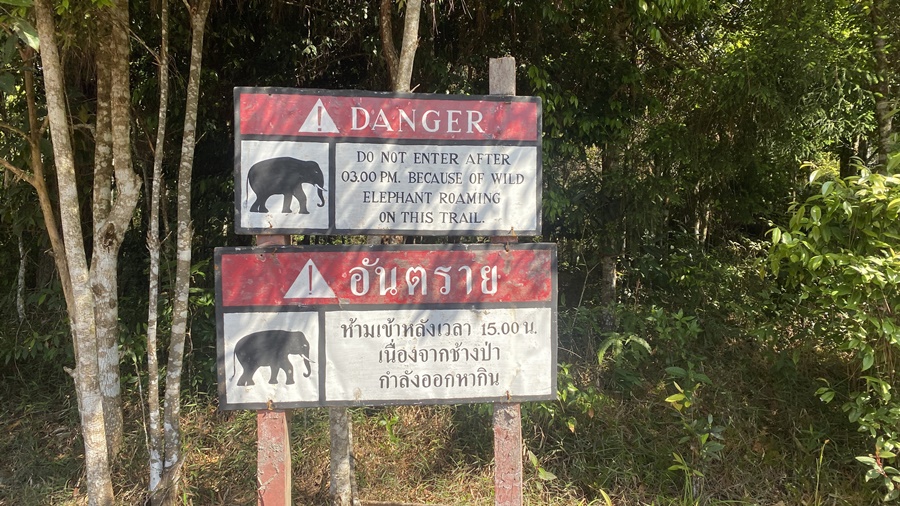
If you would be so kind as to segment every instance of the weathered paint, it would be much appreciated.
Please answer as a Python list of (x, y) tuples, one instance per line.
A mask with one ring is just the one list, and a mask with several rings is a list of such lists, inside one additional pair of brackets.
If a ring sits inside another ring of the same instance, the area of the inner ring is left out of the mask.
[(527, 97), (507, 97), (349, 92), (276, 88), (235, 88), (235, 97), (240, 135), (266, 135), (290, 137), (366, 138), (489, 141), (538, 141), (540, 136), (540, 100)]
[(522, 303), (548, 301), (552, 299), (554, 258), (550, 248), (536, 249), (521, 246), (508, 251), (501, 247), (491, 249), (475, 246), (450, 247), (436, 246), (383, 248), (363, 247), (319, 248), (298, 248), (271, 250), (223, 250), (220, 263), (222, 306), (227, 307), (265, 306), (393, 304), (422, 304)]
[(258, 410), (257, 415), (257, 439), (258, 451), (257, 464), (258, 498), (257, 505), (262, 506), (286, 506), (291, 504), (291, 463), (288, 426), (288, 413), (282, 410)]

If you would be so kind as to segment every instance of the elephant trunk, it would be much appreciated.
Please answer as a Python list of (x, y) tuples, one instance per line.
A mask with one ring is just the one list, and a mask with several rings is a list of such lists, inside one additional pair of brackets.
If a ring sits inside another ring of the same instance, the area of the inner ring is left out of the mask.
[(306, 374), (304, 374), (304, 377), (309, 377), (311, 374), (310, 362), (308, 358), (304, 356), (303, 360), (306, 368)]
[(317, 185), (317, 193), (320, 200), (320, 202), (317, 207), (322, 207), (325, 205), (324, 194), (324, 189), (321, 185)]

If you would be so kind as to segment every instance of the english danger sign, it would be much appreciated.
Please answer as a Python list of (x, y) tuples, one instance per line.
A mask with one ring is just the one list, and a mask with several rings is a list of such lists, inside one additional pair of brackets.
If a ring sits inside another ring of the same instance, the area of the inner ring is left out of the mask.
[(557, 294), (555, 245), (545, 244), (508, 245), (311, 247), (217, 248), (216, 267), (219, 396), (221, 409), (293, 408), (306, 406), (412, 404), (539, 400), (555, 399), (556, 384)]
[(541, 231), (541, 102), (535, 97), (471, 96), (350, 92), (272, 88), (235, 88), (236, 158), (235, 174), (237, 229), (238, 234), (295, 233), (353, 234), (413, 233), (419, 235), (538, 235)]

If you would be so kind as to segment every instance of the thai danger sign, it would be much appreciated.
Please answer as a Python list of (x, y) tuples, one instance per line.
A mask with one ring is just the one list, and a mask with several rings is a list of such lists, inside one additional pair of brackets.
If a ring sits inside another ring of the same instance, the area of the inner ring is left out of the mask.
[(523, 244), (519, 245), (489, 245), (217, 248), (215, 256), (216, 266), (219, 395), (221, 409), (293, 408), (306, 406), (412, 404), (542, 400), (555, 398), (557, 321), (556, 246), (551, 244)]
[(541, 231), (541, 103), (539, 97), (469, 96), (351, 92), (273, 88), (235, 88), (235, 173), (237, 232), (247, 234), (290, 233), (355, 234), (409, 233), (419, 235), (538, 235)]

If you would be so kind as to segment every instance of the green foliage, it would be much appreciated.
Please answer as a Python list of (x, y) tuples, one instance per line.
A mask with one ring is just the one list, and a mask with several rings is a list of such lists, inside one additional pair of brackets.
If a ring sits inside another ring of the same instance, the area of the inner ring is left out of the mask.
[(900, 481), (895, 470), (888, 463), (898, 462), (893, 450), (900, 440), (900, 407), (891, 388), (896, 383), (897, 352), (900, 347), (900, 326), (897, 322), (900, 299), (900, 180), (897, 176), (872, 173), (862, 167), (860, 175), (842, 179), (825, 178), (815, 169), (810, 176), (811, 195), (791, 208), (791, 218), (787, 226), (772, 228), (771, 269), (799, 294), (797, 311), (814, 321), (813, 334), (820, 345), (834, 353), (853, 357), (853, 373), (849, 381), (838, 388), (827, 383), (815, 393), (825, 402), (840, 401), (849, 421), (859, 425), (859, 430), (868, 435), (876, 453), (857, 459), (870, 467), (865, 479), (880, 478), (887, 490), (885, 501), (900, 498), (894, 484)]
[[(523, 405), (529, 461), (540, 489), (575, 493), (568, 503), (613, 502), (607, 494), (646, 504), (687, 503), (802, 504), (822, 489), (835, 504), (862, 504), (855, 485), (844, 483), (848, 448), (859, 447), (859, 437), (839, 424), (846, 419), (863, 428), (870, 447), (860, 459), (870, 479), (894, 494), (895, 440), (894, 349), (896, 338), (896, 198), (892, 184), (883, 179), (885, 198), (878, 197), (877, 175), (865, 174), (857, 180), (816, 179), (814, 201), (798, 204), (791, 224), (772, 232), (780, 284), (758, 264), (765, 222), (780, 222), (800, 183), (798, 159), (826, 160), (840, 172), (844, 147), (864, 157), (862, 146), (873, 127), (871, 82), (874, 78), (867, 3), (800, 1), (717, 2), (687, 0), (440, 2), (426, 4), (413, 82), (417, 92), (481, 94), (487, 91), (487, 58), (507, 54), (517, 59), (519, 93), (543, 98), (544, 240), (559, 243), (561, 302), (558, 401)], [(193, 193), (195, 263), (190, 301), (191, 344), (186, 351), (186, 396), (202, 402), (215, 386), (215, 328), (210, 259), (214, 246), (249, 244), (233, 234), (233, 85), (336, 89), (387, 89), (375, 4), (317, 1), (302, 3), (223, 2), (212, 10), (207, 36)], [(49, 321), (17, 325), (10, 296), (0, 292), (0, 357), (13, 367), (72, 362), (58, 286), (50, 284), (39, 212), (29, 189), (5, 176), (0, 194), (0, 279), (12, 281), (17, 264), (16, 236), (26, 238), (28, 311)], [(368, 418), (360, 414), (362, 475), (386, 486), (396, 467), (412, 462), (423, 470), (411, 488), (438, 481), (452, 491), (485, 484), (490, 479), (467, 470), (465, 487), (441, 481), (432, 465), (454, 470), (490, 468), (489, 406), (444, 409), (430, 417), (419, 410), (416, 421), (441, 425), (439, 436), (419, 436), (394, 408)], [(79, 174), (87, 174), (93, 150), (90, 131), (95, 101), (89, 63), (95, 42), (89, 26), (101, 1), (80, 3), (57, 1), (61, 40), (70, 75), (67, 92), (73, 114)], [(132, 33), (150, 48), (133, 51), (132, 71), (136, 169), (148, 173), (156, 127), (158, 19), (151, 3), (133, 3)], [(123, 357), (139, 369), (144, 359), (146, 272), (145, 209), (140, 209), (123, 248), (120, 305)], [(27, 21), (29, 0), (1, 0), (3, 121), (23, 131), (26, 121), (17, 51), (37, 42)], [(227, 444), (254, 420), (241, 414), (216, 418), (186, 439), (203, 440), (185, 469), (195, 502), (246, 503), (254, 498), (253, 481), (238, 485), (245, 494), (202, 488), (222, 471), (205, 452), (216, 443), (195, 435), (215, 434)], [(599, 293), (601, 261), (615, 256), (620, 277), (615, 329), (606, 328)], [(185, 82), (174, 78), (164, 180), (174, 182)], [(328, 453), (323, 413), (303, 409), (294, 420), (304, 441), (292, 447)], [(170, 63), (178, 76), (185, 72), (189, 31), (185, 8), (172, 11)], [(162, 264), (161, 345), (167, 340), (174, 252), (166, 249)], [(0, 156), (23, 168), (28, 150), (9, 130), (0, 130)], [(307, 457), (301, 475), (324, 501), (317, 458)], [(253, 460), (252, 441), (244, 454), (228, 456), (229, 472)], [(845, 407), (834, 416), (809, 393), (819, 387), (818, 398)], [(535, 495), (535, 504), (566, 503), (567, 496)], [(162, 203), (171, 228), (174, 191)], [(450, 501), (472, 503), (467, 495), (444, 492)], [(364, 452), (368, 440), (391, 442)], [(79, 194), (89, 193), (90, 177), (83, 177)]]
[[(698, 406), (699, 392), (703, 385), (711, 386), (712, 382), (707, 375), (694, 370), (693, 364), (689, 363), (688, 369), (675, 366), (666, 368), (667, 375), (673, 380), (671, 384), (677, 392), (664, 399), (676, 412), (684, 435), (678, 441), (680, 445), (686, 445), (689, 450), (686, 454), (687, 458), (677, 451), (673, 453), (674, 463), (667, 470), (680, 472), (684, 477), (683, 496), (685, 504), (694, 504), (700, 488), (700, 479), (705, 477), (700, 468), (706, 467), (711, 460), (718, 459), (724, 447), (723, 427), (714, 425), (712, 414), (702, 415)], [(686, 386), (681, 386), (679, 381)]]
[(589, 378), (584, 376), (579, 377), (577, 371), (571, 364), (561, 363), (558, 367), (558, 379), (557, 402), (545, 402), (536, 404), (525, 410), (529, 417), (537, 423), (545, 424), (576, 433), (579, 426), (579, 420), (587, 421), (594, 418), (595, 414), (608, 402), (605, 396), (593, 385), (589, 384)]

